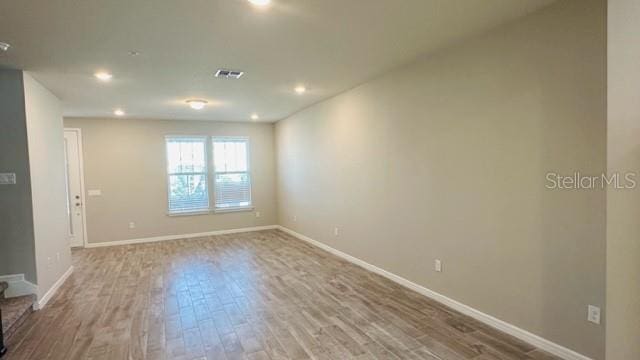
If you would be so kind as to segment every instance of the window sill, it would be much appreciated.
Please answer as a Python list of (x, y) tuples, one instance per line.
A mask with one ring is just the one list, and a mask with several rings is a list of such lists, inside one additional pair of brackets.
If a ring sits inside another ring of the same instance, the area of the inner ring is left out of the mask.
[(196, 211), (191, 211), (173, 212), (169, 212), (168, 211), (167, 216), (171, 217), (190, 216), (203, 215), (207, 215), (211, 213), (211, 211), (209, 210), (198, 210)]
[(253, 211), (255, 207), (251, 206), (243, 206), (245, 207), (241, 207), (223, 208), (216, 209), (212, 212), (217, 213), (223, 213), (234, 212)]
[(168, 212), (166, 216), (173, 217), (190, 216), (207, 215), (221, 213), (227, 213), (238, 212), (251, 211), (255, 210), (253, 206), (247, 206), (245, 207), (241, 207), (225, 208), (206, 210), (189, 211), (177, 212)]

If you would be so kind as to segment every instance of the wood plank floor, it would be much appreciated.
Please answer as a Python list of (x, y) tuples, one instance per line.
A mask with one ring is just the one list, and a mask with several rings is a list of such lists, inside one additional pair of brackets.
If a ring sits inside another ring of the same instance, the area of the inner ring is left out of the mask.
[(8, 342), (10, 349), (7, 359), (293, 359), (467, 359), (488, 360), (521, 359), (556, 359), (525, 343), (496, 331), (386, 279), (355, 266), (277, 230), (264, 231), (134, 245), (73, 251), (75, 271), (45, 309), (34, 313)]

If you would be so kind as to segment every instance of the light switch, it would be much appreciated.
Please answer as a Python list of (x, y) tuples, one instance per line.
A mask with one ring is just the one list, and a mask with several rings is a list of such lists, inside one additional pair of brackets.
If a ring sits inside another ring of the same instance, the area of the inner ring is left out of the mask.
[(14, 173), (0, 173), (0, 185), (11, 185), (16, 184), (16, 174)]

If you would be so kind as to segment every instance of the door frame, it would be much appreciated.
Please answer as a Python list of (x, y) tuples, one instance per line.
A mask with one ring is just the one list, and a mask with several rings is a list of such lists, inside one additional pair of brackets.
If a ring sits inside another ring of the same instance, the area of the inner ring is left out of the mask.
[[(83, 247), (86, 248), (88, 244), (87, 226), (86, 211), (86, 205), (87, 203), (86, 199), (88, 196), (85, 190), (84, 173), (83, 145), (82, 136), (82, 132), (80, 128), (69, 128), (65, 127), (64, 131), (76, 132), (77, 137), (78, 141), (78, 156), (79, 160), (80, 182), (80, 190), (82, 194), (82, 209), (83, 231)], [(65, 161), (69, 161), (66, 158)], [(69, 196), (69, 194), (66, 195)]]

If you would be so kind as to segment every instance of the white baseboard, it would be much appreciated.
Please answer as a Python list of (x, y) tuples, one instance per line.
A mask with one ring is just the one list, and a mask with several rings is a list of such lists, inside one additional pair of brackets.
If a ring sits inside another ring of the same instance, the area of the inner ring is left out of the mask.
[(24, 278), (24, 274), (15, 274), (11, 275), (0, 275), (0, 282), (7, 282), (9, 286), (5, 292), (5, 296), (8, 298), (38, 293), (38, 286), (30, 282)]
[(90, 248), (114, 246), (154, 242), (183, 239), (200, 237), (218, 235), (237, 233), (257, 231), (274, 229), (278, 228), (278, 225), (268, 225), (266, 226), (262, 226), (241, 228), (224, 230), (219, 230), (206, 232), (185, 234), (160, 236), (153, 237), (132, 239), (86, 244), (85, 248)]
[(461, 313), (471, 317), (490, 326), (526, 342), (540, 349), (567, 360), (593, 360), (586, 356), (548, 340), (525, 330), (466, 305), (408, 280), (357, 258), (285, 227), (278, 225), (279, 229), (297, 238), (346, 260), (365, 269), (385, 277), (397, 283), (445, 305)]
[(52, 286), (42, 297), (38, 299), (38, 302), (34, 306), (36, 310), (44, 308), (45, 306), (55, 294), (58, 290), (72, 273), (75, 267), (70, 266), (68, 270), (55, 282)]

